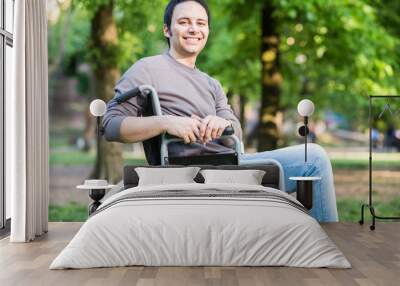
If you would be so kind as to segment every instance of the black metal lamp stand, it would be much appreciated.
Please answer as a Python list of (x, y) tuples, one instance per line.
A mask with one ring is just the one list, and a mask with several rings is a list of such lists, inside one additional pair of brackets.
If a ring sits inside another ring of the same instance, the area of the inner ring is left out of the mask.
[(370, 95), (369, 98), (369, 197), (368, 204), (362, 204), (361, 209), (361, 218), (359, 222), (360, 226), (364, 224), (364, 208), (368, 208), (372, 217), (372, 223), (370, 226), (370, 230), (375, 230), (376, 219), (387, 220), (400, 220), (400, 217), (388, 217), (380, 216), (376, 215), (375, 209), (373, 205), (372, 194), (372, 116), (373, 118), (372, 111), (372, 102), (373, 98), (400, 98), (400, 96), (396, 95), (378, 96), (377, 94), (376, 96)]
[[(313, 181), (318, 178), (306, 177), (292, 177), (288, 179), (296, 181), (297, 188), (296, 189), (296, 199), (303, 204), (303, 206), (309, 210), (313, 207)], [(308, 116), (304, 116), (304, 125), (300, 127), (298, 131), (300, 135), (304, 137), (305, 151), (305, 162), (307, 162), (307, 140), (309, 132), (308, 126)]]
[(304, 116), (304, 125), (300, 127), (298, 131), (300, 135), (304, 137), (305, 151), (305, 162), (307, 162), (307, 140), (309, 132), (308, 125), (308, 116)]
[[(322, 179), (319, 177), (291, 177), (288, 179), (296, 181), (297, 186), (296, 195), (297, 200), (303, 204), (303, 206), (309, 210), (313, 208), (313, 181)], [(308, 119), (310, 115), (314, 112), (314, 104), (309, 100), (303, 100), (299, 102), (297, 110), (304, 120), (304, 125), (298, 129), (299, 135), (304, 137), (305, 153), (305, 163), (307, 163), (307, 147), (309, 130), (308, 125)]]
[(100, 200), (104, 197), (106, 190), (104, 189), (90, 189), (89, 192), (89, 197), (94, 201), (88, 206), (88, 210), (89, 216), (94, 212), (97, 210), (97, 209), (101, 204)]
[[(101, 151), (101, 140), (104, 130), (101, 125), (101, 118), (104, 114), (106, 110), (106, 105), (104, 101), (98, 99), (91, 101), (90, 107), (90, 111), (92, 115), (96, 117), (96, 124), (97, 146), (97, 160), (99, 160)], [(89, 189), (89, 197), (94, 200), (88, 207), (89, 216), (96, 210), (101, 204), (100, 200), (103, 198), (106, 192), (106, 189)]]
[(97, 160), (100, 160), (101, 150), (101, 140), (103, 133), (103, 131), (101, 127), (101, 118), (100, 116), (96, 116), (96, 126), (97, 142), (97, 148), (96, 152), (97, 156)]

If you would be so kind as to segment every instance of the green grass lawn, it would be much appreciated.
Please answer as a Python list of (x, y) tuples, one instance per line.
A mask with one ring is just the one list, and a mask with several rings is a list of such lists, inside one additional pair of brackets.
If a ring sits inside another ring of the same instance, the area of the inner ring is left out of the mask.
[[(369, 167), (369, 161), (366, 159), (354, 159), (338, 158), (336, 159), (331, 159), (332, 167), (335, 169), (348, 169), (352, 170), (356, 169), (363, 170), (367, 170)], [(387, 160), (373, 160), (373, 170), (400, 170), (400, 159), (399, 161)]]
[[(328, 153), (331, 160), (333, 168), (340, 169), (368, 169), (369, 165), (369, 153), (365, 151), (363, 152), (339, 152), (332, 150)], [(400, 170), (400, 153), (396, 152), (384, 152), (376, 153), (376, 152), (372, 154), (372, 165), (373, 169)]]
[[(49, 221), (76, 222), (82, 222), (86, 220), (88, 216), (87, 211), (87, 206), (82, 204), (71, 203), (62, 206), (56, 205), (50, 205), (49, 210)], [(356, 200), (347, 198), (339, 198), (337, 202), (339, 217), (339, 221), (354, 222), (358, 222), (360, 218), (360, 208), (362, 203), (360, 200)], [(375, 206), (377, 215), (384, 216), (400, 216), (400, 197), (389, 202), (376, 202)], [(368, 211), (366, 217), (366, 221), (370, 221), (370, 216)]]
[[(358, 222), (360, 219), (361, 201), (348, 198), (340, 198), (337, 200), (337, 204), (339, 216), (339, 220), (341, 221)], [(375, 211), (376, 215), (381, 216), (400, 216), (400, 198), (396, 198), (387, 202), (378, 201), (374, 203)], [(370, 213), (368, 209), (365, 209), (365, 214), (366, 221), (370, 221)], [(367, 203), (367, 199), (362, 203)]]
[(50, 205), (49, 208), (49, 221), (54, 222), (81, 222), (85, 221), (88, 217), (88, 210), (86, 205), (71, 202), (65, 205)]
[(90, 165), (94, 164), (95, 160), (95, 154), (91, 152), (71, 151), (60, 151), (54, 152), (56, 151), (51, 151), (50, 154), (50, 158), (49, 160), (50, 166), (61, 165), (65, 166), (82, 165)]
[(80, 129), (70, 128), (61, 128), (63, 129), (54, 130), (54, 124), (50, 130), (49, 143), (50, 148), (61, 148), (70, 147), (76, 139), (76, 138), (81, 137), (84, 132), (84, 131)]
[[(51, 151), (49, 160), (50, 166), (68, 166), (89, 165), (93, 165), (95, 162), (95, 152), (67, 151)], [(124, 158), (124, 164), (130, 164), (128, 165), (137, 164), (146, 164), (145, 158), (134, 158), (128, 153), (130, 152), (125, 152), (123, 156)]]
[[(94, 151), (90, 152), (84, 152), (77, 150), (60, 151), (56, 151), (52, 150), (50, 153), (50, 165), (52, 166), (61, 165), (65, 166), (82, 165), (90, 165), (94, 164), (96, 155)], [(357, 158), (353, 159), (347, 158), (332, 158), (331, 162), (334, 169), (364, 170), (368, 169), (369, 160), (365, 159)], [(374, 159), (373, 166), (374, 170), (382, 169), (393, 170), (400, 170), (400, 160), (394, 160), (389, 157), (380, 158)], [(124, 160), (126, 164), (142, 164), (146, 162), (144, 158), (133, 158), (130, 152), (124, 152)]]

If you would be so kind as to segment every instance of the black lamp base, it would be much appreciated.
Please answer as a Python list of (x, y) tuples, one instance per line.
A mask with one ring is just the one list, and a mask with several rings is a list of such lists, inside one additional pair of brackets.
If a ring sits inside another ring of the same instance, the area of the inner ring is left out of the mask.
[(313, 193), (312, 195), (313, 189), (313, 181), (309, 180), (297, 180), (297, 200), (303, 204), (303, 206), (309, 210), (312, 208), (313, 204)]
[(94, 212), (97, 210), (97, 209), (101, 204), (100, 200), (104, 197), (106, 190), (104, 189), (90, 189), (89, 192), (89, 197), (94, 200), (88, 207), (88, 210), (89, 216)]

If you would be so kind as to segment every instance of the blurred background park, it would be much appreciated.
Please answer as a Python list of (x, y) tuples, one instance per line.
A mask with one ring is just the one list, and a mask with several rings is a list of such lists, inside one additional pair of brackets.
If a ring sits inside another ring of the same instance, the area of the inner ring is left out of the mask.
[[(302, 120), (296, 112), (297, 103), (304, 98), (312, 99), (316, 107), (310, 123), (311, 134), (310, 140), (325, 147), (332, 161), (340, 220), (359, 221), (361, 203), (368, 200), (369, 95), (399, 95), (400, 48), (400, 2), (379, 0), (208, 0), (211, 11), (211, 33), (206, 47), (198, 59), (197, 67), (218, 79), (222, 84), (231, 105), (243, 125), (245, 152), (263, 151), (302, 143), (296, 132)], [(121, 75), (138, 59), (163, 52), (168, 47), (162, 33), (163, 14), (167, 0), (48, 0), (49, 100), (50, 112), (50, 221), (84, 221), (87, 217), (88, 194), (74, 188), (90, 177), (105, 177), (117, 184), (121, 179), (123, 163), (146, 163), (141, 144), (108, 144), (101, 149), (101, 160), (96, 160), (95, 119), (89, 115), (89, 102), (97, 97), (107, 101), (113, 97), (113, 87)], [(394, 100), (376, 100), (372, 109), (373, 169), (373, 194), (379, 215), (400, 215), (400, 99)]]

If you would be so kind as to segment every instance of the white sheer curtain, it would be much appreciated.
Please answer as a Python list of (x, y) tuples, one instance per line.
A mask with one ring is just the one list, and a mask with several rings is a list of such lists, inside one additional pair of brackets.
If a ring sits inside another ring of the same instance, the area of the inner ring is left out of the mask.
[(46, 0), (17, 0), (15, 4), (14, 60), (13, 85), (14, 93), (8, 98), (6, 116), (6, 148), (7, 152), (6, 156), (7, 168), (6, 177), (7, 187), (11, 188), (11, 233), (10, 242), (25, 242), (30, 241), (46, 232), (48, 228), (49, 170), (48, 161), (48, 93), (47, 48), (47, 31)]

